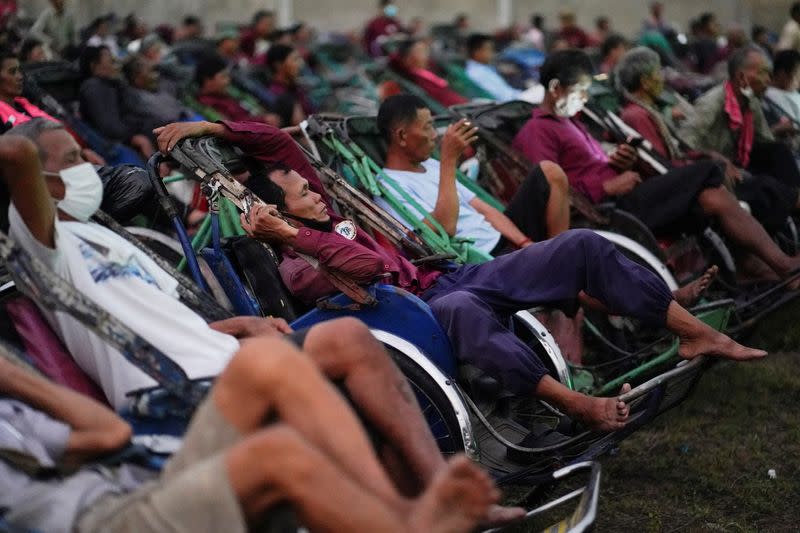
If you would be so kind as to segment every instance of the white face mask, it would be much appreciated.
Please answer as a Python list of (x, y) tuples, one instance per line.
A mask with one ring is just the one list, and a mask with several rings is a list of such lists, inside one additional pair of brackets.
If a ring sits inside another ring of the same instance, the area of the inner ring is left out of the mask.
[[(61, 178), (65, 186), (65, 197), (57, 202), (57, 208), (79, 221), (86, 222), (100, 207), (103, 197), (103, 186), (100, 178), (91, 163), (83, 163), (60, 171), (57, 175)], [(52, 176), (56, 173), (44, 173)]]
[(754, 93), (753, 89), (749, 86), (745, 87), (740, 88), (740, 91), (741, 95), (748, 99), (748, 100), (753, 98), (754, 97)]
[[(559, 98), (555, 103), (554, 108), (554, 112), (557, 116), (566, 118), (573, 117), (584, 108), (586, 100), (585, 96), (589, 87), (589, 83), (581, 83), (574, 86), (565, 97)], [(554, 91), (558, 84), (557, 80), (552, 80), (550, 90)]]

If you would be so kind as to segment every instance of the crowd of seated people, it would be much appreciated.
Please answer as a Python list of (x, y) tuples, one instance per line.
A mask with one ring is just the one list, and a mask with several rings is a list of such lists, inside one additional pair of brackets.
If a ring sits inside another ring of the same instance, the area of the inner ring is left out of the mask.
[[(466, 265), (416, 264), (335, 211), (321, 180), (300, 147), (281, 127), (296, 126), (321, 109), (302, 78), (318, 75), (313, 30), (303, 23), (279, 29), (274, 12), (258, 11), (243, 26), (205, 38), (205, 21), (190, 14), (179, 25), (150, 28), (130, 14), (116, 33), (117, 17), (103, 14), (80, 32), (68, 0), (55, 0), (14, 43), (25, 65), (52, 59), (77, 61), (82, 77), (77, 115), (109, 141), (127, 144), (144, 160), (158, 150), (166, 154), (188, 137), (216, 136), (244, 153), (241, 181), (269, 205), (256, 205), (239, 223), (248, 237), (271, 244), (279, 252), (281, 280), (295, 298), (307, 304), (340, 291), (324, 273), (332, 269), (363, 285), (380, 278), (423, 299), (446, 334), (459, 362), (495, 379), (506, 392), (543, 400), (592, 431), (609, 432), (626, 427), (631, 407), (617, 396), (595, 397), (576, 392), (552, 377), (541, 358), (515, 335), (508, 322), (515, 312), (545, 305), (574, 316), (581, 308), (638, 319), (645, 327), (667, 329), (679, 337), (678, 356), (690, 360), (702, 355), (746, 362), (766, 356), (703, 324), (687, 310), (714, 279), (716, 268), (677, 291), (594, 232), (571, 228), (570, 194), (598, 203), (610, 201), (638, 218), (661, 238), (699, 230), (712, 220), (736, 249), (753, 280), (788, 280), (800, 267), (800, 258), (780, 248), (769, 234), (800, 210), (800, 172), (797, 165), (799, 47), (791, 45), (800, 14), (794, 7), (772, 65), (769, 34), (749, 43), (741, 29), (732, 28), (723, 44), (714, 13), (699, 15), (684, 47), (660, 2), (652, 3), (640, 35), (625, 37), (613, 31), (609, 17), (599, 17), (592, 34), (579, 27), (575, 12), (560, 12), (560, 28), (550, 32), (539, 14), (529, 28), (512, 27), (493, 34), (470, 33), (468, 14), (454, 18), (454, 48), (468, 77), (499, 103), (523, 99), (539, 105), (507, 149), (529, 160), (532, 168), (503, 212), (486, 203), (458, 181), (456, 168), (475, 148), (477, 129), (466, 119), (455, 120), (439, 138), (431, 107), (466, 104), (420, 23), (405, 25), (394, 1), (385, 0), (354, 42), (359, 58), (388, 56), (388, 67), (406, 83), (382, 94), (376, 123), (387, 150), (382, 173), (404, 192), (404, 207), (424, 210), (420, 222), (441, 226), (450, 237), (468, 240), (488, 261)], [(128, 479), (128, 463), (112, 471), (84, 469), (48, 486), (0, 461), (0, 508), (31, 529), (94, 531), (207, 531), (256, 529), (278, 501), (288, 501), (309, 529), (458, 532), (519, 519), (522, 509), (499, 507), (499, 493), (485, 472), (462, 457), (445, 461), (404, 376), (365, 325), (354, 319), (338, 319), (296, 332), (280, 319), (240, 317), (209, 323), (179, 299), (178, 280), (125, 238), (92, 220), (103, 200), (105, 187), (92, 163), (102, 163), (59, 118), (23, 96), (23, 73), (17, 54), (2, 53), (0, 63), (0, 175), (9, 192), (9, 234), (20, 247), (174, 361), (192, 380), (217, 379), (178, 450), (161, 474)], [(105, 406), (0, 361), (0, 423), (10, 424), (42, 462), (87, 464), (129, 443), (132, 429), (117, 414), (138, 390), (158, 384), (83, 322), (35, 303), (78, 367), (100, 387)], [(662, 174), (640, 159), (632, 139), (607, 139), (617, 145), (608, 151), (580, 119), (594, 76), (603, 73), (620, 99), (620, 117), (651, 145), (668, 170)], [(537, 79), (520, 88), (496, 68), (496, 47), (506, 41), (521, 41), (547, 56)], [(711, 79), (684, 92), (694, 104), (678, 113), (663, 105), (670, 74), (692, 78), (699, 73)], [(374, 202), (411, 229), (413, 225), (381, 198)], [(257, 92), (233, 82), (233, 75), (243, 77)], [(31, 501), (35, 512), (13, 514)], [(413, 84), (423, 97), (401, 93)]]

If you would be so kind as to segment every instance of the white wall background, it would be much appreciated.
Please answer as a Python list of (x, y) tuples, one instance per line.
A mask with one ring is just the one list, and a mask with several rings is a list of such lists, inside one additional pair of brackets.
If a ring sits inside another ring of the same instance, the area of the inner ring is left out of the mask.
[[(122, 15), (133, 11), (150, 24), (165, 22), (177, 24), (185, 14), (198, 14), (208, 21), (210, 30), (216, 22), (247, 21), (255, 10), (264, 8), (276, 10), (286, 24), (291, 20), (301, 20), (321, 29), (342, 31), (360, 28), (376, 10), (377, 0), (153, 0), (66, 0), (83, 23), (98, 15), (112, 10)], [(582, 25), (590, 29), (595, 17), (601, 14), (610, 16), (614, 27), (619, 31), (629, 34), (635, 33), (647, 11), (649, 0), (397, 0), (402, 18), (406, 20), (413, 16), (422, 16), (430, 23), (450, 21), (457, 12), (469, 12), (474, 28), (481, 30), (495, 29), (498, 23), (498, 11), (504, 3), (514, 21), (525, 23), (533, 11), (545, 15), (551, 27), (557, 24), (556, 16), (559, 10), (569, 8), (575, 10)], [(668, 19), (684, 28), (688, 27), (688, 21), (703, 11), (715, 12), (723, 26), (738, 23), (748, 27), (752, 23), (764, 24), (777, 31), (785, 20), (791, 0), (670, 0), (665, 2)], [(47, 0), (24, 0), (21, 5), (32, 17), (47, 5)]]

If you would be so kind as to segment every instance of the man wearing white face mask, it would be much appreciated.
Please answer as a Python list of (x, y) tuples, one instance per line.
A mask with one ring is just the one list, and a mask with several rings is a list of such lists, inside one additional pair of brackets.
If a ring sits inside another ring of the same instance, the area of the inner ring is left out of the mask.
[[(81, 160), (79, 147), (60, 124), (35, 118), (0, 138), (0, 174), (9, 187), (12, 204), (9, 211), (11, 237), (24, 249), (177, 363), (192, 378), (215, 377), (224, 370), (236, 352), (243, 353), (261, 337), (284, 337), (297, 345), (326, 377), (337, 382), (364, 417), (406, 466), (404, 481), (409, 472), (421, 489), (428, 487), (446, 466), (407, 381), (363, 323), (351, 318), (334, 319), (294, 333), (284, 320), (249, 317), (237, 317), (208, 324), (179, 300), (176, 291), (177, 281), (129, 242), (108, 229), (87, 220), (100, 207), (103, 187), (93, 168)], [(65, 314), (41, 309), (80, 367), (101, 386), (111, 405), (118, 409), (126, 404), (126, 393), (157, 384), (87, 328)], [(262, 390), (283, 390), (286, 373), (281, 371), (281, 354), (267, 351), (259, 355), (278, 372), (269, 374), (271, 381)], [(494, 507), (489, 517), (492, 522), (516, 518), (517, 510)], [(305, 378), (292, 373), (293, 385), (306, 386)]]
[(694, 230), (703, 223), (705, 217), (714, 217), (719, 221), (724, 233), (748, 251), (759, 254), (781, 278), (800, 267), (800, 258), (786, 256), (776, 247), (764, 251), (763, 241), (769, 239), (766, 233), (739, 205), (734, 196), (725, 189), (723, 171), (713, 161), (705, 161), (671, 169), (662, 175), (643, 165), (638, 166), (642, 173), (632, 170), (638, 162), (636, 152), (631, 146), (621, 145), (609, 156), (574, 116), (582, 109), (592, 70), (591, 61), (585, 53), (575, 50), (566, 50), (550, 56), (540, 70), (541, 81), (549, 89), (542, 105), (516, 136), (513, 145), (535, 163), (545, 159), (555, 161), (563, 167), (572, 187), (588, 196), (595, 203), (611, 198), (623, 209), (635, 215), (658, 235), (672, 235)]
[[(92, 165), (82, 160), (79, 147), (59, 123), (35, 119), (15, 128), (13, 133), (35, 139), (43, 156), (43, 171), (47, 190), (29, 190), (30, 202), (14, 202), (9, 209), (10, 235), (18, 244), (115, 316), (122, 318), (131, 329), (175, 359), (193, 379), (218, 375), (239, 347), (237, 339), (210, 329), (202, 319), (183, 305), (176, 297), (177, 281), (117, 234), (88, 220), (99, 209), (103, 196), (103, 185)], [(45, 315), (78, 363), (103, 389), (111, 404), (118, 409), (125, 404), (125, 395), (130, 391), (155, 385), (154, 381), (125, 360), (103, 341), (68, 315), (43, 311)], [(48, 191), (55, 201), (57, 209), (40, 204)]]

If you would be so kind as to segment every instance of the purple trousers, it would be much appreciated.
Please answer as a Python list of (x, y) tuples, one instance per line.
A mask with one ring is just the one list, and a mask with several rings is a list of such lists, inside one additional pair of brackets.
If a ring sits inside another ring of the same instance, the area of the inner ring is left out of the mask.
[(673, 298), (668, 286), (655, 274), (623, 256), (611, 242), (588, 230), (570, 230), (552, 239), (538, 243), (479, 265), (466, 265), (439, 278), (435, 285), (421, 295), (447, 333), (459, 361), (476, 367), (501, 382), (505, 389), (517, 394), (530, 395), (548, 371), (536, 354), (509, 329), (510, 319), (515, 312), (541, 305), (558, 305), (575, 301), (581, 291), (600, 301), (615, 314), (633, 317), (650, 326), (661, 327), (665, 324), (667, 310)]

